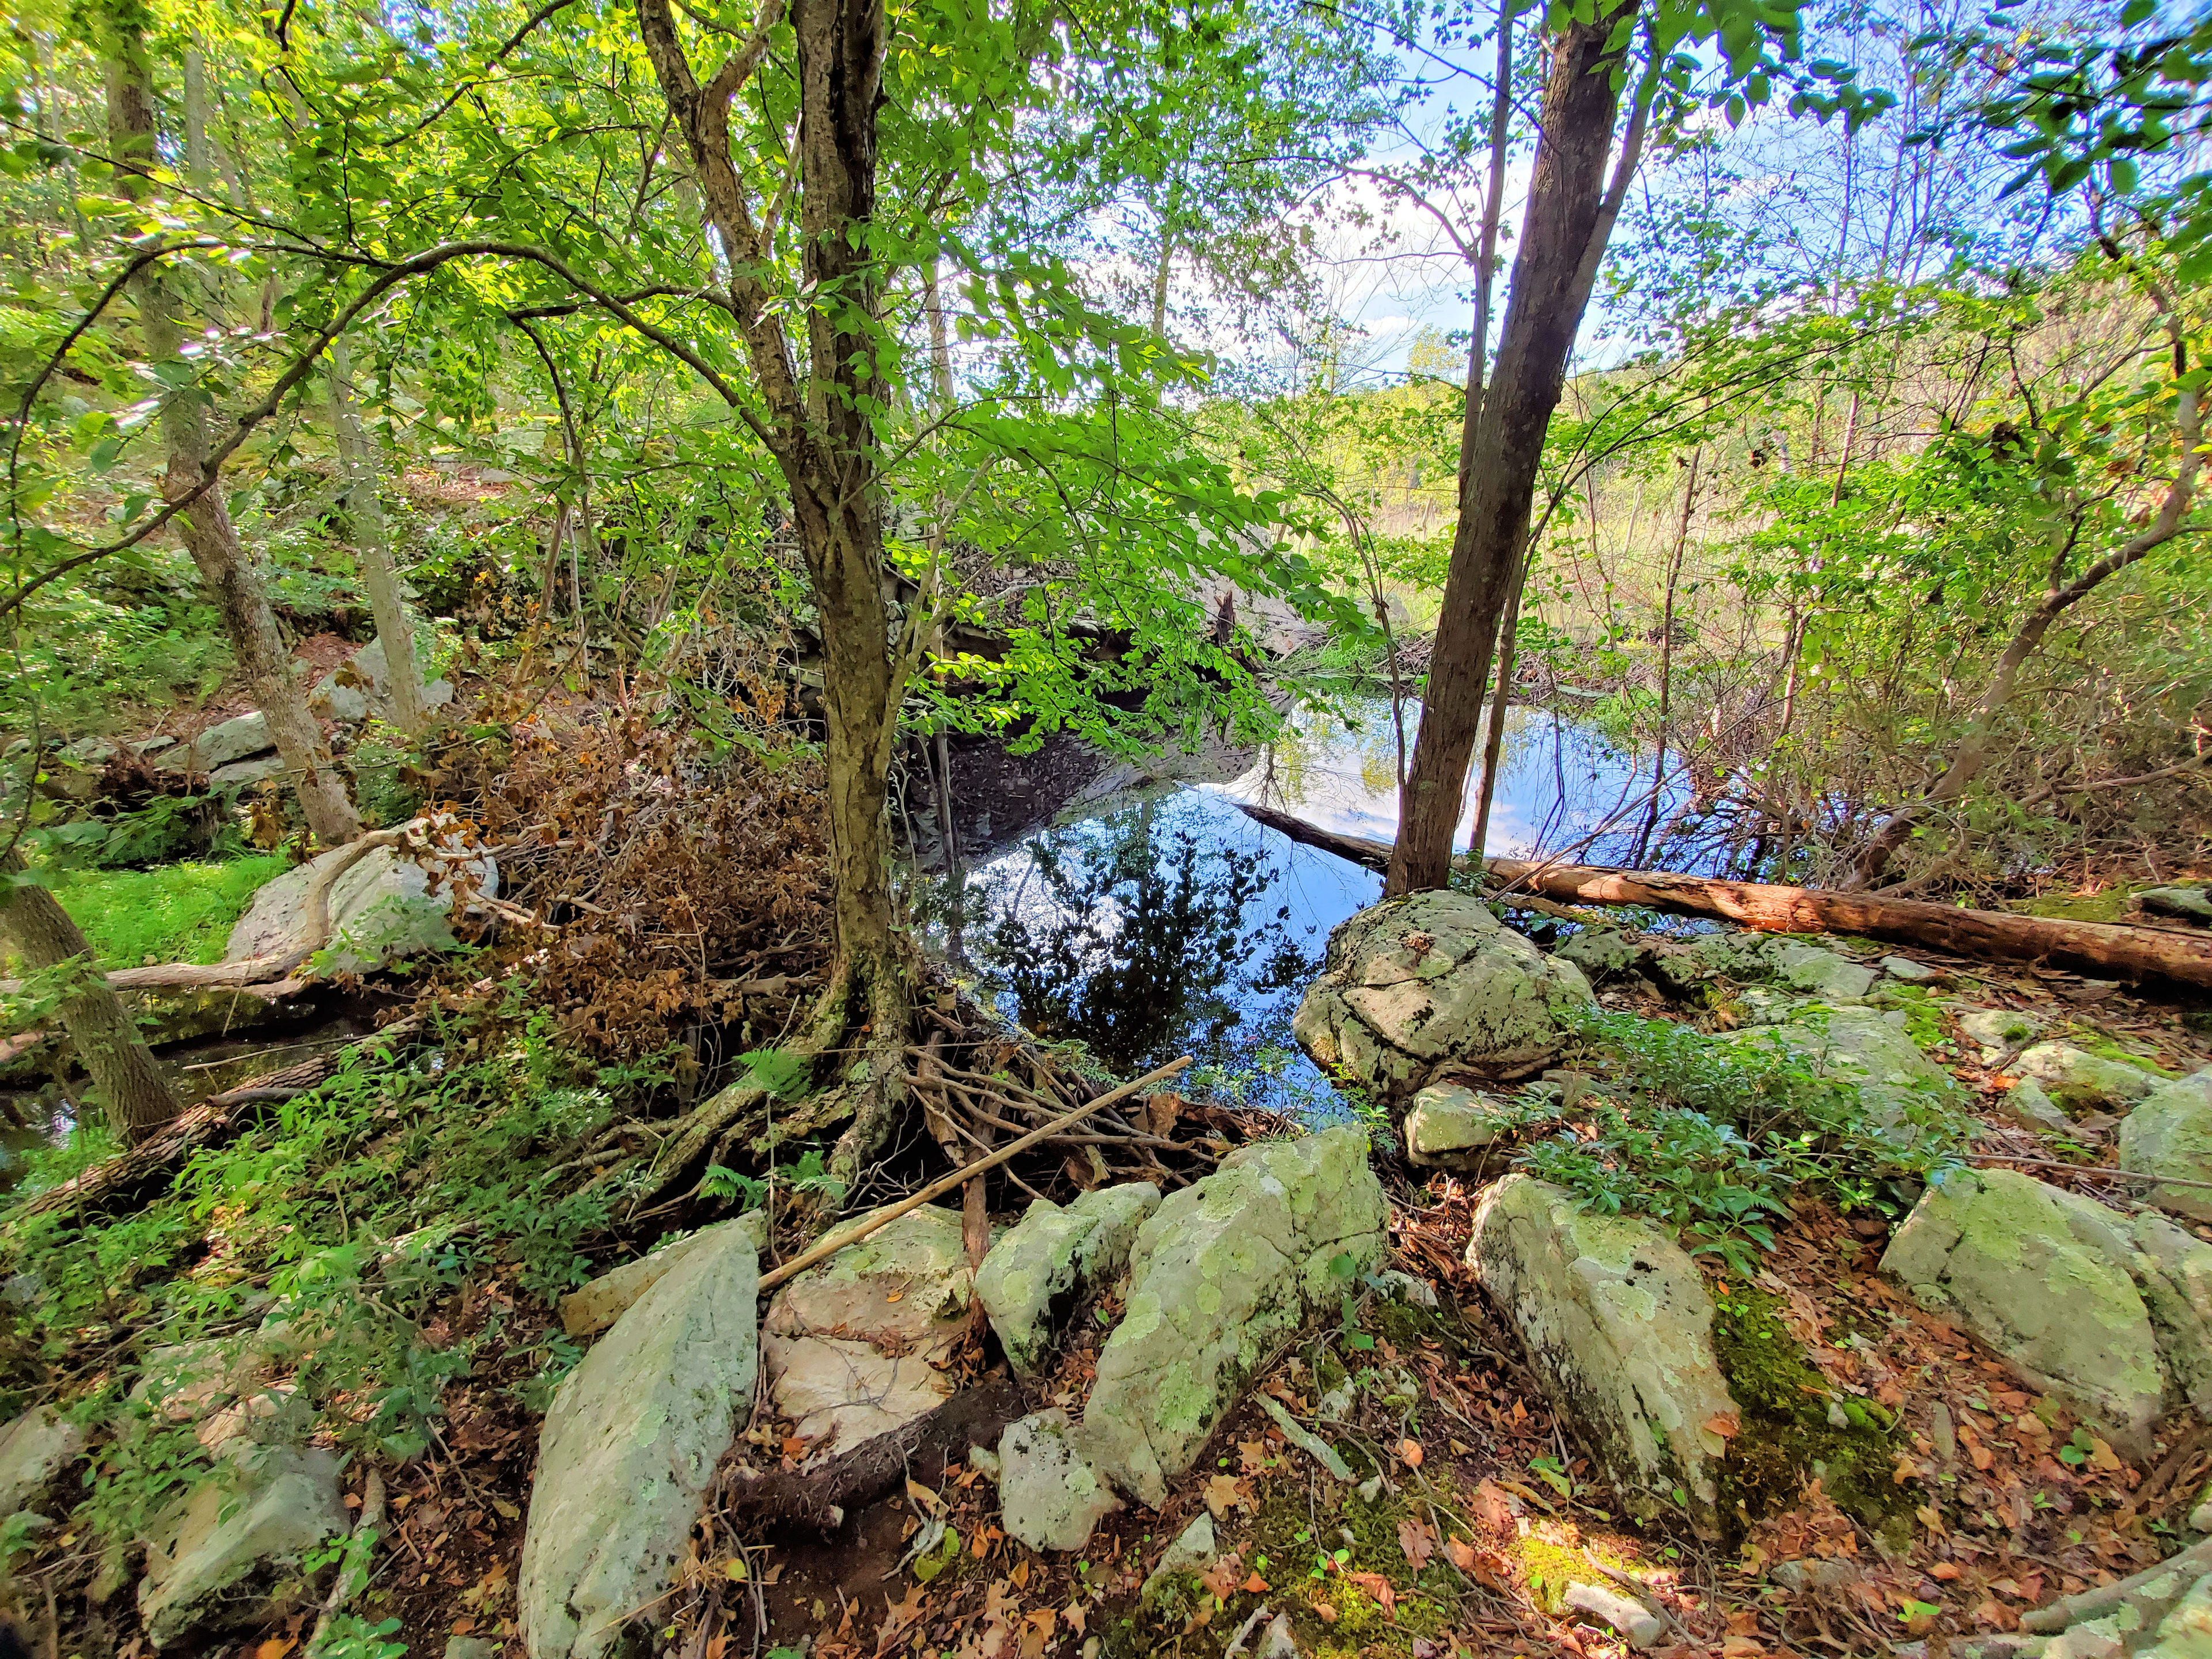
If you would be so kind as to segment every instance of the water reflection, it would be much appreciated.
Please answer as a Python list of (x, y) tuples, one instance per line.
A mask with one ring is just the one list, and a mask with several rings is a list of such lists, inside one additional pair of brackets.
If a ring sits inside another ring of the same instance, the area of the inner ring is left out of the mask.
[[(1338, 831), (1386, 840), (1396, 833), (1396, 745), (1387, 697), (1357, 704), (1350, 726), (1314, 711), (1301, 712), (1243, 774), (1228, 781), (1094, 803), (971, 872), (957, 916), (939, 894), (923, 902), (939, 950), (951, 951), (1004, 1014), (1047, 1040), (1079, 1039), (1118, 1074), (1132, 1075), (1188, 1052), (1207, 1070), (1200, 1085), (1289, 1111), (1334, 1115), (1343, 1103), (1291, 1039), (1290, 1022), (1334, 926), (1380, 896), (1379, 876), (1255, 823), (1237, 803), (1267, 803)], [(1595, 834), (1591, 858), (1619, 857), (1642, 826), (1648, 785), (1635, 760), (1594, 730), (1540, 710), (1510, 710), (1488, 842), (1492, 853), (1554, 852)], [(1462, 842), (1472, 829), (1471, 806), (1460, 826)]]

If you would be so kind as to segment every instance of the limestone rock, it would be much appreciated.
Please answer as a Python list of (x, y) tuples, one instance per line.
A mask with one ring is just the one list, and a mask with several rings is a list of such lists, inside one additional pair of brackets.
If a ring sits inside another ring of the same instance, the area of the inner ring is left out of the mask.
[(2157, 1627), (2154, 1644), (2146, 1659), (2212, 1659), (2212, 1574), (2198, 1577), (2185, 1594), (2170, 1609)]
[(1148, 1182), (1109, 1186), (1083, 1194), (1065, 1208), (1042, 1199), (1033, 1202), (1020, 1222), (992, 1246), (975, 1277), (975, 1292), (1016, 1372), (1025, 1378), (1034, 1376), (1051, 1352), (1057, 1328), (1081, 1289), (1109, 1282), (1124, 1269), (1139, 1229), (1162, 1201), (1158, 1187)]
[(1853, 1001), (1868, 994), (1877, 972), (1825, 947), (1787, 936), (1723, 931), (1703, 934), (1656, 957), (1654, 966), (1661, 979), (1679, 992), (1686, 992), (1703, 981), (1716, 976), (1744, 984), (1771, 984), (1790, 992), (1839, 1002)]
[(2021, 1078), (2012, 1088), (1997, 1097), (1996, 1109), (2027, 1127), (2060, 1133), (2074, 1133), (2075, 1130), (2072, 1121), (2033, 1078)]
[(755, 1210), (732, 1221), (710, 1227), (663, 1245), (647, 1255), (619, 1265), (564, 1297), (559, 1304), (565, 1333), (571, 1336), (591, 1335), (608, 1328), (690, 1252), (714, 1243), (724, 1229), (738, 1229), (752, 1243), (757, 1254), (766, 1246), (766, 1212)]
[(2033, 1015), (2008, 1008), (1970, 1008), (1958, 1014), (1957, 1024), (1962, 1036), (1978, 1046), (1984, 1064), (1993, 1063), (2008, 1049), (2023, 1048), (2042, 1031), (2042, 1020)]
[[(2119, 1124), (2119, 1167), (2137, 1173), (2169, 1177), (2179, 1181), (2212, 1182), (2212, 1066), (2187, 1077), (2155, 1086)], [(2148, 1201), (2166, 1210), (2199, 1220), (2212, 1219), (2212, 1188), (2160, 1185), (2143, 1194)]]
[(1949, 1073), (1929, 1060), (1905, 1032), (1904, 1012), (1886, 1012), (1871, 1007), (1832, 1006), (1814, 1002), (1796, 1008), (1781, 1024), (1723, 1038), (1747, 1046), (1784, 1045), (1810, 1061), (1822, 1075), (1855, 1085), (1878, 1122), (1887, 1126), (1900, 1122), (1906, 1105), (1917, 1099), (1948, 1093), (1954, 1086)]
[(623, 1620), (666, 1590), (717, 1465), (750, 1411), (758, 1359), (756, 1299), (757, 1261), (752, 1240), (742, 1228), (716, 1227), (630, 1307), (560, 1387), (543, 1425), (518, 1586), (521, 1624), (532, 1659), (595, 1659), (621, 1641)]
[(208, 772), (272, 748), (265, 714), (254, 710), (209, 728), (190, 743), (166, 748), (152, 763), (161, 770)]
[[(308, 695), (309, 708), (319, 717), (340, 724), (356, 724), (373, 714), (386, 720), (392, 715), (390, 671), (381, 638), (365, 645), (349, 659), (320, 679)], [(451, 683), (442, 678), (425, 683), (422, 699), (425, 708), (436, 708), (451, 702), (454, 694)], [(422, 646), (428, 635), (418, 622), (415, 633), (419, 670)]]
[(767, 1315), (762, 1349), (775, 1405), (804, 1437), (830, 1437), (820, 1450), (846, 1450), (935, 1408), (951, 1395), (953, 1382), (938, 1365), (963, 1334), (972, 1287), (958, 1212), (926, 1205), (891, 1221), (878, 1231), (794, 1279), (777, 1291)]
[(1024, 1417), (1006, 1428), (1000, 1443), (1000, 1494), (1006, 1531), (1031, 1549), (1071, 1552), (1085, 1547), (1100, 1518), (1121, 1507), (1087, 1454), (1083, 1430), (1071, 1424), (1064, 1412), (1054, 1409)]
[(1409, 1104), (1404, 1126), (1408, 1161), (1419, 1167), (1459, 1170), (1472, 1169), (1482, 1162), (1484, 1154), (1505, 1130), (1504, 1119), (1494, 1103), (1478, 1092), (1458, 1084), (1433, 1084), (1418, 1091)]
[(1140, 1603), (1148, 1607), (1157, 1607), (1169, 1594), (1180, 1588), (1179, 1578), (1209, 1569), (1220, 1553), (1210, 1512), (1201, 1511), (1169, 1547), (1152, 1571), (1146, 1578), (1140, 1590)]
[(2168, 885), (2143, 890), (2135, 896), (2142, 909), (2150, 915), (2193, 923), (2199, 926), (2212, 926), (2212, 890), (2203, 885)]
[(2152, 1425), (2166, 1406), (2192, 1399), (2212, 1403), (2212, 1339), (2204, 1317), (2212, 1306), (2212, 1250), (2152, 1212), (2130, 1218), (2095, 1202), (2010, 1170), (1956, 1171), (1929, 1188), (1891, 1241), (1881, 1266), (1923, 1306), (1957, 1319), (2038, 1385), (2070, 1397), (2124, 1455), (2139, 1461), (2149, 1451)]
[(1601, 927), (1583, 927), (1554, 950), (1554, 958), (1574, 963), (1593, 983), (1622, 976), (1641, 967), (1650, 957), (1650, 950), (1628, 931)]
[(1248, 1145), (1230, 1154), (1215, 1174), (1169, 1196), (1140, 1230), (1133, 1251), (1126, 1311), (1103, 1350), (1083, 1421), (1099, 1465), (1121, 1490), (1155, 1507), (1164, 1499), (1167, 1480), (1190, 1468), (1211, 1431), (1280, 1337), (1297, 1328), (1315, 1310), (1334, 1305), (1345, 1281), (1331, 1266), (1367, 1271), (1382, 1261), (1387, 1204), (1368, 1160), (1365, 1132), (1349, 1126), (1296, 1139)]
[(1881, 970), (1889, 977), (1905, 983), (1921, 984), (1942, 977), (1941, 970), (1911, 959), (1893, 955), (1881, 959), (1878, 965)]
[(1316, 1062), (1384, 1094), (1417, 1085), (1446, 1061), (1477, 1066), (1517, 1066), (1558, 1052), (1576, 1015), (1593, 1004), (1589, 982), (1572, 962), (1546, 957), (1525, 939), (1506, 928), (1474, 896), (1432, 890), (1375, 906), (1342, 922), (1330, 935), (1323, 974), (1308, 990), (1293, 1019), (1293, 1034)]
[(1656, 1645), (1668, 1632), (1664, 1618), (1620, 1591), (1585, 1583), (1571, 1583), (1562, 1599), (1565, 1607), (1596, 1619), (1620, 1634), (1631, 1648), (1640, 1650)]
[(2160, 1079), (2139, 1066), (2093, 1054), (2063, 1042), (2045, 1042), (2033, 1044), (2020, 1054), (2015, 1064), (2020, 1074), (2035, 1079), (2063, 1107), (2118, 1109), (2147, 1097)]
[(1713, 1307), (1694, 1263), (1665, 1231), (1646, 1218), (1584, 1212), (1568, 1192), (1516, 1172), (1490, 1188), (1477, 1210), (1467, 1260), (1492, 1301), (1512, 1322), (1549, 1397), (1596, 1451), (1616, 1492), (1634, 1513), (1647, 1518), (1671, 1506), (1678, 1486), (1686, 1494), (1692, 1522), (1708, 1533), (1717, 1527), (1717, 1474), (1727, 1443), (1703, 1425), (1717, 1415), (1735, 1413), (1711, 1340)]
[(236, 761), (212, 769), (208, 775), (209, 787), (216, 790), (242, 791), (283, 775), (286, 768), (281, 756), (271, 753)]
[(0, 1520), (39, 1504), (54, 1477), (82, 1451), (86, 1439), (82, 1430), (47, 1407), (40, 1407), (17, 1416), (0, 1435)]
[(261, 1447), (240, 1440), (225, 1450), (216, 1477), (201, 1486), (173, 1516), (149, 1551), (137, 1599), (148, 1638), (157, 1648), (203, 1625), (233, 1626), (262, 1623), (306, 1601), (311, 1588), (301, 1559), (318, 1543), (348, 1528), (335, 1455), (321, 1448)]
[[(456, 874), (489, 896), (497, 896), (496, 863), (489, 853), (471, 854), (450, 840), (429, 857), (434, 871), (390, 847), (374, 848), (336, 878), (329, 894), (333, 933), (327, 945), (333, 972), (366, 974), (395, 961), (449, 949), (455, 944), (451, 921)], [(307, 891), (321, 861), (343, 857), (345, 849), (335, 848), (276, 878), (259, 890), (229, 937), (224, 959), (235, 962), (295, 949), (306, 935), (307, 921), (304, 908)]]

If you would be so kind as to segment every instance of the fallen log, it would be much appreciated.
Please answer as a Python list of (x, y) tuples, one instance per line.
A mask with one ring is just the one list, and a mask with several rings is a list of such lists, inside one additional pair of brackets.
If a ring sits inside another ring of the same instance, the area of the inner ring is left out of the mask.
[[(1748, 929), (1794, 933), (1832, 933), (1899, 942), (1966, 957), (2044, 963), (2118, 981), (2164, 982), (2212, 990), (2212, 935), (2148, 927), (2082, 922), (1854, 893), (1702, 878), (1673, 872), (1541, 862), (1496, 857), (1485, 860), (1486, 872), (1510, 903), (1516, 886), (1552, 901), (1645, 907), (1675, 914), (1717, 917)], [(1327, 830), (1273, 808), (1240, 803), (1253, 819), (1300, 842), (1373, 868), (1386, 868), (1393, 849), (1384, 842)]]
[(945, 1468), (978, 1445), (995, 1447), (1005, 1428), (1028, 1410), (1012, 1381), (995, 1375), (956, 1395), (934, 1409), (816, 1468), (758, 1474), (734, 1467), (726, 1476), (720, 1509), (723, 1518), (742, 1533), (763, 1522), (772, 1523), (777, 1535), (794, 1526), (826, 1536), (840, 1530), (848, 1517), (876, 1500), (901, 1489), (910, 1475), (929, 1485), (941, 1478)]
[(74, 1177), (7, 1211), (3, 1224), (9, 1230), (31, 1217), (58, 1211), (75, 1211), (79, 1222), (137, 1201), (196, 1152), (243, 1132), (253, 1105), (292, 1099), (335, 1074), (348, 1055), (368, 1045), (405, 1036), (421, 1023), (410, 1016), (337, 1052), (315, 1056), (208, 1098), (181, 1115), (152, 1139), (102, 1160)]

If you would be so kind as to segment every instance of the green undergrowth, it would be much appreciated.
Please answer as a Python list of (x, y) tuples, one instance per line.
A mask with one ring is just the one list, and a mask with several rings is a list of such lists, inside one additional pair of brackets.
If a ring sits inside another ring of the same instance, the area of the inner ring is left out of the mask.
[(1868, 999), (1869, 1005), (1883, 1010), (1904, 1012), (1905, 1034), (1923, 1052), (1929, 1052), (1949, 1039), (1941, 1002), (1925, 986), (1893, 983), (1886, 985)]
[[(532, 1410), (580, 1354), (537, 1312), (587, 1275), (580, 1246), (627, 1197), (617, 1189), (580, 1194), (580, 1176), (562, 1167), (631, 1093), (665, 1079), (649, 1070), (597, 1068), (559, 1047), (544, 1015), (440, 1030), (435, 1044), (402, 1058), (363, 1054), (314, 1092), (273, 1107), (257, 1131), (195, 1157), (168, 1189), (137, 1210), (79, 1226), (64, 1212), (22, 1217), (5, 1228), (10, 1268), (36, 1275), (41, 1291), (0, 1324), (0, 1414), (19, 1409), (58, 1376), (91, 1379), (59, 1403), (96, 1437), (89, 1496), (78, 1520), (104, 1547), (127, 1546), (153, 1515), (210, 1473), (189, 1424), (171, 1424), (128, 1392), (156, 1348), (189, 1343), (229, 1358), (251, 1349), (295, 1366), (296, 1400), (346, 1447), (404, 1461), (434, 1443), (446, 1384), (490, 1359)], [(466, 1335), (432, 1332), (460, 1291), (492, 1278), (510, 1289), (477, 1304), (489, 1316)], [(33, 1170), (26, 1193), (51, 1183), (82, 1158), (67, 1146)]]
[(185, 861), (144, 870), (70, 870), (58, 873), (53, 884), (57, 896), (86, 935), (102, 963), (112, 968), (137, 965), (146, 960), (209, 963), (221, 962), (229, 933), (258, 889), (289, 867), (289, 860), (280, 854), (250, 856), (218, 862)]
[(1831, 1076), (1795, 1046), (1721, 1043), (1674, 1022), (1603, 1012), (1582, 1019), (1574, 1061), (1595, 1083), (1570, 1105), (1554, 1087), (1524, 1091), (1510, 1106), (1514, 1130), (1530, 1139), (1516, 1158), (1519, 1167), (1575, 1193), (1587, 1206), (1606, 1213), (1644, 1213), (1677, 1231), (1693, 1253), (1717, 1253), (1740, 1273), (1751, 1273), (1801, 1188), (1816, 1185), (1847, 1207), (1897, 1208), (1899, 1180), (1921, 1180), (1955, 1162), (1966, 1130), (1954, 1102), (1931, 1092), (1875, 1107), (1851, 1081)]
[(1716, 1354), (1741, 1413), (1740, 1430), (1729, 1441), (1720, 1479), (1722, 1516), (1737, 1528), (1797, 1503), (1808, 1481), (1817, 1478), (1838, 1506), (1877, 1531), (1902, 1507), (1912, 1506), (1890, 1479), (1894, 1462), (1888, 1443), (1893, 1420), (1879, 1406), (1833, 1390), (1781, 1319), (1778, 1297), (1738, 1285), (1716, 1296), (1713, 1331)]

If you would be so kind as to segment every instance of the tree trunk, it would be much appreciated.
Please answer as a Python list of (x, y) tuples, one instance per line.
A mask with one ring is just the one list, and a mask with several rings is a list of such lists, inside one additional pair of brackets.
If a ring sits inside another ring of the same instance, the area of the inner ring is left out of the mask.
[(349, 353), (343, 337), (332, 343), (329, 372), (333, 423), (345, 477), (359, 568), (386, 659), (392, 723), (410, 736), (420, 735), (428, 722), (411, 629), (392, 556), (374, 451), (362, 424), (352, 392)]
[(1401, 804), (1400, 834), (1384, 889), (1389, 897), (1444, 885), (1497, 636), (1528, 528), (1543, 442), (1589, 295), (1583, 270), (1603, 224), (1606, 172), (1620, 101), (1612, 77), (1619, 55), (1607, 51), (1618, 13), (1611, 9), (1594, 21), (1569, 24), (1554, 47), (1528, 200), (1510, 283), (1499, 349), (1462, 467), (1460, 511), (1421, 723)]
[(1528, 560), (1524, 555), (1513, 582), (1497, 649), (1496, 686), (1489, 709), (1482, 752), (1477, 806), (1469, 845), (1469, 853), (1480, 857), (1485, 852), (1502, 749), (1504, 728), (1513, 683), (1517, 643), (1517, 621), (1528, 571)]
[[(339, 845), (359, 835), (360, 821), (302, 693), (256, 568), (241, 547), (218, 484), (204, 489), (179, 517), (182, 538), (224, 623), (234, 653), (295, 786), (311, 831), (325, 844)], [(107, 71), (111, 141), (118, 160), (117, 188), (134, 202), (147, 196), (157, 138), (151, 64), (133, 14), (118, 8), (111, 15)], [(173, 391), (161, 400), (161, 424), (168, 456), (163, 493), (173, 501), (209, 482), (204, 407), (188, 391)], [(181, 362), (181, 334), (173, 299), (160, 264), (148, 264), (132, 281), (148, 360), (159, 363)]]
[(83, 934), (52, 892), (42, 885), (10, 880), (24, 866), (12, 848), (0, 858), (0, 923), (32, 971), (53, 969), (75, 958), (84, 957), (87, 969), (58, 1011), (79, 1064), (92, 1079), (100, 1108), (118, 1140), (135, 1146), (175, 1119), (183, 1107), (154, 1060), (131, 1016), (104, 979), (91, 970), (92, 950)]
[[(2101, 976), (2212, 988), (2212, 940), (2199, 931), (2072, 921), (1872, 895), (1723, 880), (1674, 873), (1491, 858), (1483, 861), (1486, 875), (1499, 884), (1562, 902), (1627, 905), (1722, 919), (1753, 930), (1796, 933), (1831, 933), (1909, 943), (1951, 954), (1983, 959), (2040, 962)], [(1247, 815), (1299, 841), (1372, 868), (1386, 867), (1393, 849), (1382, 842), (1328, 830), (1274, 809), (1239, 802)]]

